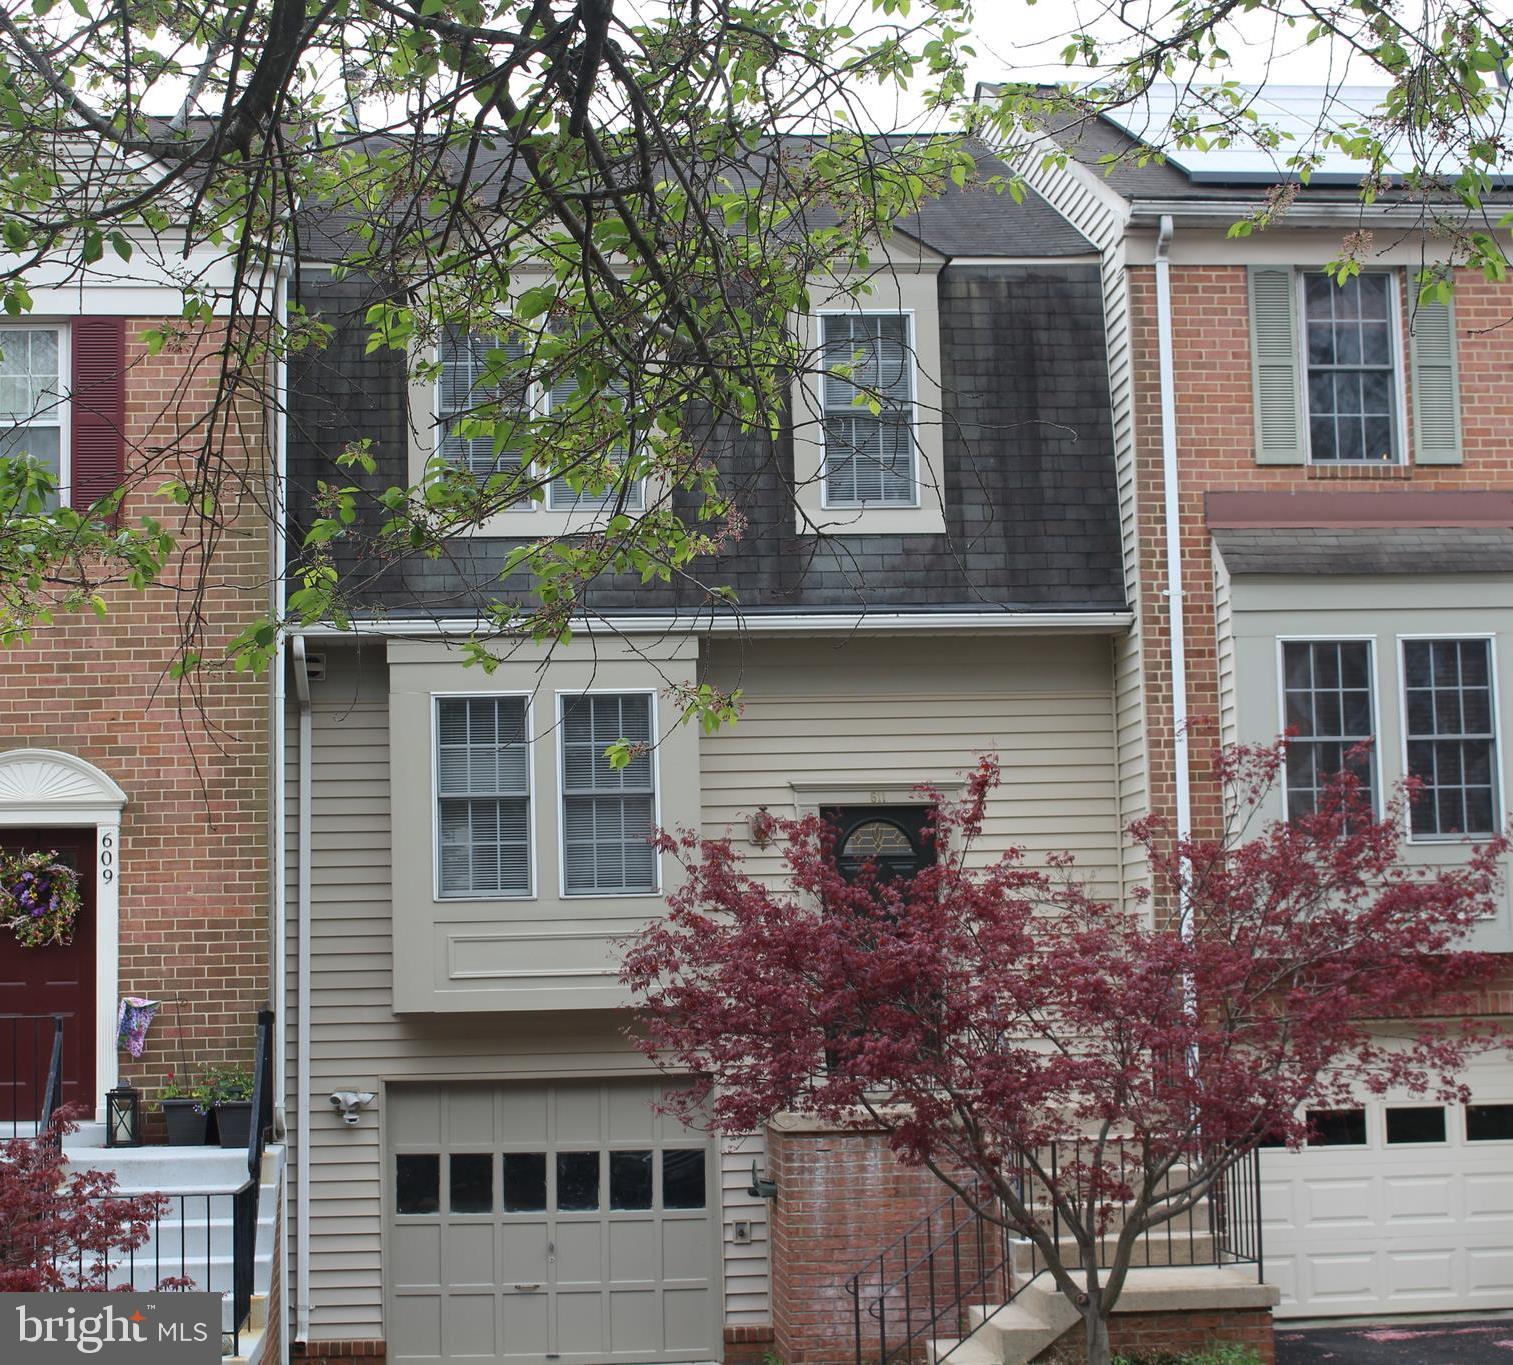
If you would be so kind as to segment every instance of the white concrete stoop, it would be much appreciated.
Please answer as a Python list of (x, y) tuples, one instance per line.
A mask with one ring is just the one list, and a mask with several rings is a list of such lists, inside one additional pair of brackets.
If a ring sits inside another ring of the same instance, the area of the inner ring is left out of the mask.
[[(963, 1339), (932, 1340), (927, 1347), (930, 1365), (948, 1357), (946, 1365), (1026, 1365), (1081, 1321), (1077, 1310), (1056, 1287), (1050, 1275), (1043, 1272), (1017, 1292), (1010, 1303), (999, 1307), (972, 1307), (968, 1310), (972, 1331)], [(1281, 1295), (1275, 1286), (1258, 1282), (1253, 1268), (1166, 1266), (1130, 1270), (1114, 1313), (1197, 1312), (1274, 1307)]]
[[(104, 1148), (102, 1125), (86, 1124), (64, 1138), (64, 1153), (71, 1167), (112, 1172), (119, 1194), (164, 1194), (172, 1199), (152, 1239), (112, 1272), (112, 1285), (130, 1282), (135, 1289), (150, 1290), (162, 1278), (183, 1276), (193, 1281), (193, 1288), (222, 1293), (226, 1354), (231, 1354), (232, 1216), (230, 1196), (246, 1181), (246, 1149), (224, 1149), (212, 1146)], [(285, 1151), (280, 1144), (265, 1148), (259, 1194), (252, 1308), (235, 1360), (253, 1365), (260, 1359), (267, 1298), (272, 1282), (275, 1235), (280, 1209)], [(181, 1223), (178, 1196), (185, 1196)]]

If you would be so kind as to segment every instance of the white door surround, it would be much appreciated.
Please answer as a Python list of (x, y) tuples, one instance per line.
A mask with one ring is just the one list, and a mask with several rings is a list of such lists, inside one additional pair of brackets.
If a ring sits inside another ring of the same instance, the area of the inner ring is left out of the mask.
[(93, 827), (96, 831), (96, 1076), (94, 1090), (97, 1119), (103, 1119), (103, 1096), (118, 1083), (116, 1029), (119, 985), (119, 898), (118, 881), (121, 811), (129, 798), (117, 783), (87, 761), (60, 751), (41, 749), (19, 749), (0, 752), (0, 827)]

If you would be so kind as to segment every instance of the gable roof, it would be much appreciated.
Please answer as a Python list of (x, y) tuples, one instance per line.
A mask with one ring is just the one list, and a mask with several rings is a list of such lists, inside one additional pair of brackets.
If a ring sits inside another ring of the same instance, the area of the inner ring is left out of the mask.
[[(1253, 147), (1208, 151), (1173, 149), (1140, 165), (1140, 156), (1160, 146), (1172, 102), (1168, 95), (1111, 114), (1091, 110), (1044, 125), (1043, 134), (1066, 150), (1075, 162), (1130, 204), (1136, 216), (1158, 203), (1165, 212), (1210, 205), (1232, 206), (1235, 211), (1264, 204), (1274, 186), (1288, 185), (1296, 195), (1294, 212), (1300, 216), (1313, 209), (1361, 208), (1360, 187), (1365, 165), (1332, 152), (1304, 186), (1286, 160), (1306, 143), (1306, 134), (1339, 99), (1346, 117), (1364, 119), (1386, 93), (1385, 88), (1352, 87), (1345, 91), (1303, 86), (1248, 87), (1247, 91), (1264, 124), (1297, 132), (1298, 138), (1269, 153)], [(1422, 205), (1387, 191), (1372, 208), (1373, 213), (1390, 213), (1395, 206), (1418, 210)], [(1504, 200), (1513, 197), (1513, 169), (1492, 177)], [(979, 98), (1000, 88), (984, 82), (979, 87)]]

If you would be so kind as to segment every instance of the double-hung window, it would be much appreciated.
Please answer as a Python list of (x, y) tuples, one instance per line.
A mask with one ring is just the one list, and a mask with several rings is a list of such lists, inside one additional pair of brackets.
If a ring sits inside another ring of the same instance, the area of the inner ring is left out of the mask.
[[(655, 785), (653, 699), (649, 693), (588, 694), (563, 699), (560, 733), (562, 785), (562, 849), (564, 893), (573, 895), (655, 892), (658, 886), (656, 853), (650, 841), (655, 829)], [(629, 762), (618, 768), (612, 765), (605, 750), (624, 741), (630, 745)]]
[(1283, 641), (1284, 726), (1291, 732), (1287, 744), (1285, 782), (1287, 816), (1291, 819), (1316, 813), (1330, 780), (1346, 767), (1355, 772), (1368, 796), (1374, 800), (1374, 764), (1372, 751), (1354, 752), (1358, 746), (1375, 738), (1371, 650), (1369, 641)]
[(1394, 462), (1399, 459), (1400, 435), (1397, 430), (1398, 369), (1392, 277), (1387, 273), (1365, 272), (1340, 284), (1318, 271), (1303, 275), (1307, 419), (1310, 457), (1315, 463)]
[(827, 507), (914, 506), (918, 501), (917, 454), (915, 444), (915, 357), (910, 314), (821, 314), (824, 502)]
[(27, 456), (48, 470), (60, 488), (67, 484), (67, 414), (63, 377), (63, 333), (59, 327), (31, 327), (23, 328), (0, 328), (0, 456), (11, 457)]
[(1404, 640), (1403, 657), (1407, 770), (1419, 785), (1410, 805), (1410, 828), (1415, 837), (1458, 837), (1494, 834), (1499, 819), (1495, 777), (1497, 765), (1490, 640), (1482, 639)]
[[(599, 510), (620, 505), (620, 489), (615, 483), (599, 492), (592, 485), (575, 490), (567, 478), (560, 475), (551, 480), (548, 492), (548, 506), (554, 510)], [(547, 390), (547, 413), (563, 419), (579, 393), (576, 376), (570, 373), (563, 376)], [(572, 420), (589, 433), (586, 461), (596, 455), (598, 446), (592, 433), (597, 420), (591, 408), (585, 407), (574, 414)], [(642, 482), (638, 479), (625, 491), (624, 508), (639, 512), (644, 506)], [(624, 466), (629, 449), (622, 441), (614, 441), (605, 452), (610, 464), (616, 467)], [(612, 380), (601, 391), (602, 397), (624, 401), (627, 391), (622, 383)]]
[(527, 734), (528, 704), (523, 696), (476, 698), (439, 698), (437, 704), (438, 891), (442, 897), (529, 895), (531, 891), (529, 746)]
[[(517, 427), (530, 417), (530, 384), (520, 365), (525, 349), (519, 338), (492, 338), (449, 327), (442, 335), (439, 347), (440, 372), (437, 389), (437, 450), (443, 459), (484, 479), (495, 474), (517, 472), (523, 464)], [(469, 433), (469, 426), (493, 425), (494, 430), (485, 434)]]

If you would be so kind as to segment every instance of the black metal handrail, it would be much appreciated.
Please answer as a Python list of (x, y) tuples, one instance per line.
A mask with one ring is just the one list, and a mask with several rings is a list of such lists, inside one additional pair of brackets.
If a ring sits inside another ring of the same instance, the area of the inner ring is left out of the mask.
[[(1007, 1300), (1011, 1245), (1003, 1224), (989, 1221), (964, 1198), (954, 1193), (916, 1222), (861, 1270), (844, 1281), (852, 1303), (855, 1362), (861, 1365), (874, 1322), (879, 1365), (919, 1357), (923, 1344), (936, 1336), (949, 1335), (963, 1339), (970, 1334), (968, 1309), (975, 1304), (987, 1309)], [(890, 1317), (899, 1321), (890, 1331)]]
[[(924, 1359), (926, 1342), (935, 1337), (956, 1337), (953, 1345), (934, 1357), (938, 1365), (1047, 1269), (1039, 1245), (987, 1217), (955, 1193), (928, 1213), (843, 1283), (852, 1300), (855, 1365), (871, 1360), (880, 1365)], [(1215, 1178), (1199, 1200), (1180, 1216), (1139, 1232), (1130, 1259), (1132, 1268), (1255, 1264), (1258, 1281), (1264, 1278), (1259, 1151), (1252, 1149)], [(1013, 1177), (1023, 1206), (1041, 1211), (1042, 1225), (1068, 1271), (1085, 1269), (1085, 1248), (1069, 1236), (1047, 1182), (1059, 1189), (1067, 1171), (1080, 1166), (1091, 1145), (1076, 1142), (1065, 1148), (1074, 1165), (1068, 1168), (1060, 1145), (1038, 1150), (1034, 1165), (1022, 1154)], [(1107, 1234), (1094, 1240), (1092, 1250), (1101, 1266), (1131, 1211), (1125, 1200), (1109, 1213)], [(1126, 1170), (1124, 1140), (1114, 1139), (1100, 1153), (1104, 1168)], [(982, 1320), (972, 1325), (969, 1309), (979, 1306)], [(876, 1352), (869, 1355), (869, 1342), (875, 1336)]]
[(62, 1105), (63, 1057), (65, 1017), (60, 1014), (0, 1014), (0, 1138), (37, 1137), (45, 1132), (54, 1113)]
[(272, 1073), (273, 1011), (265, 1007), (259, 1011), (255, 1040), (253, 1082), (247, 1156), (249, 1174), (255, 1186), (260, 1182), (262, 1158), (272, 1121), (273, 1097)]
[[(256, 1183), (249, 1179), (235, 1189), (161, 1194), (149, 1235), (141, 1247), (129, 1249), (120, 1260), (90, 1262), (81, 1251), (78, 1262), (79, 1282), (104, 1290), (128, 1288), (146, 1292), (163, 1286), (230, 1295), (232, 1352), (240, 1355), (240, 1337), (250, 1313), (254, 1276), (257, 1228)], [(111, 1200), (140, 1199), (141, 1195), (113, 1194), (100, 1197)]]

